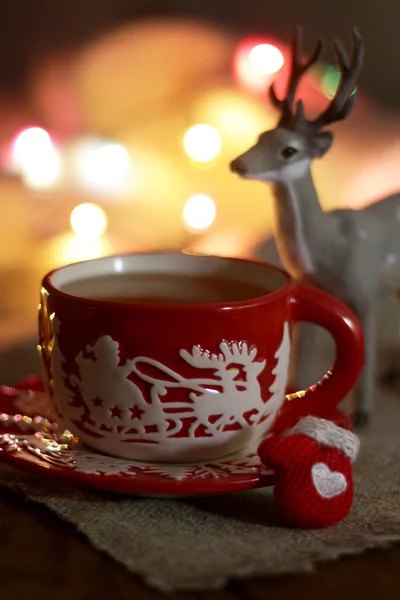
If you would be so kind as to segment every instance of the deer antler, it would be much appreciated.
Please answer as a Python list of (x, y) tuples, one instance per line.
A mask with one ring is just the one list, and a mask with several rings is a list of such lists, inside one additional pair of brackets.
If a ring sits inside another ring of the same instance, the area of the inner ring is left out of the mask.
[(220, 347), (221, 351), (225, 358), (227, 363), (232, 362), (246, 366), (254, 362), (254, 360), (257, 354), (257, 349), (253, 347), (249, 349), (246, 342), (238, 343), (234, 342), (230, 344), (227, 342), (221, 342)]
[(309, 59), (304, 62), (300, 60), (301, 45), (300, 41), (301, 29), (297, 27), (294, 34), (291, 46), (292, 54), (292, 62), (286, 96), (281, 100), (277, 98), (273, 85), (271, 85), (269, 92), (272, 103), (282, 112), (279, 126), (297, 128), (314, 133), (323, 127), (337, 121), (345, 119), (350, 113), (355, 103), (356, 95), (353, 91), (363, 62), (364, 51), (362, 39), (356, 27), (352, 27), (351, 34), (353, 49), (350, 63), (342, 44), (336, 39), (332, 41), (337, 63), (341, 76), (340, 82), (332, 100), (326, 109), (314, 120), (309, 120), (305, 117), (304, 106), (301, 100), (295, 103), (295, 94), (301, 78), (308, 69), (318, 60), (323, 46), (322, 41), (318, 40), (315, 48)]
[(317, 62), (323, 47), (323, 42), (320, 38), (316, 44), (314, 50), (308, 59), (303, 63), (301, 59), (302, 37), (302, 28), (298, 25), (293, 34), (291, 45), (291, 53), (292, 57), (291, 68), (287, 88), (286, 95), (283, 99), (279, 99), (276, 94), (273, 83), (269, 89), (269, 93), (271, 101), (276, 108), (281, 112), (281, 118), (279, 122), (280, 126), (285, 126), (292, 124), (295, 118), (294, 105), (296, 91), (302, 76), (311, 66)]
[(341, 75), (341, 79), (335, 94), (332, 100), (326, 109), (315, 119), (311, 121), (307, 120), (304, 115), (304, 110), (302, 102), (297, 103), (297, 119), (303, 122), (303, 126), (310, 128), (315, 131), (331, 123), (345, 119), (350, 113), (355, 103), (356, 95), (354, 91), (357, 78), (363, 63), (364, 51), (362, 39), (357, 29), (354, 26), (351, 31), (352, 45), (353, 47), (351, 61), (349, 62), (348, 57), (340, 42), (336, 38), (333, 42), (333, 46), (338, 65)]
[(180, 356), (189, 364), (197, 368), (220, 369), (225, 362), (225, 358), (222, 353), (218, 354), (211, 353), (207, 350), (203, 350), (198, 346), (193, 346), (191, 355), (187, 350), (180, 350)]

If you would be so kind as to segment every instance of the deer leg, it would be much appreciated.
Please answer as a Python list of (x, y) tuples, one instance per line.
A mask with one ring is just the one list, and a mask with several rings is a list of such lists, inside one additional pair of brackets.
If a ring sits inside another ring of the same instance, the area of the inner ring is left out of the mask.
[(375, 343), (375, 325), (374, 312), (371, 306), (367, 310), (354, 311), (359, 320), (364, 335), (365, 351), (364, 365), (360, 376), (351, 396), (351, 407), (352, 419), (355, 427), (359, 429), (364, 427), (368, 424), (373, 405), (373, 398), (375, 383), (375, 356), (376, 352)]
[(316, 339), (316, 326), (309, 323), (302, 322), (297, 324), (294, 337), (292, 363), (291, 371), (292, 371), (290, 379), (297, 391), (308, 388), (312, 384), (310, 372), (310, 357), (312, 357)]
[[(383, 374), (381, 378), (382, 382), (387, 385), (400, 386), (400, 330), (398, 331), (398, 337), (393, 358), (391, 359), (391, 363), (389, 367)], [(400, 313), (400, 290), (393, 295), (398, 307)]]

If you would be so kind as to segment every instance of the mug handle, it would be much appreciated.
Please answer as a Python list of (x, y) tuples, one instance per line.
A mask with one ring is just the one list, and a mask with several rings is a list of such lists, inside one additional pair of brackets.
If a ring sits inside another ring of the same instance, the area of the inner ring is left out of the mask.
[(336, 356), (333, 366), (318, 383), (305, 390), (292, 394), (288, 394), (284, 403), (270, 431), (273, 433), (293, 427), (298, 420), (306, 416), (314, 416), (333, 420), (338, 414), (336, 407), (352, 389), (358, 378), (362, 368), (364, 359), (364, 340), (361, 327), (356, 317), (342, 302), (322, 291), (317, 289), (298, 284), (295, 296), (292, 300), (292, 319), (295, 323), (299, 321), (308, 322), (323, 327), (332, 335), (336, 346)]

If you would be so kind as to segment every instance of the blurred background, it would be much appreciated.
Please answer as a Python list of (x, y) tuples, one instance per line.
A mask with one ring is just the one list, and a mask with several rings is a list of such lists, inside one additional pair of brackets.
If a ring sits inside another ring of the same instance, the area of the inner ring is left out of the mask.
[[(41, 276), (56, 265), (117, 252), (184, 248), (236, 256), (256, 256), (278, 262), (271, 238), (273, 210), (270, 191), (262, 183), (242, 181), (228, 171), (229, 161), (253, 143), (258, 133), (275, 125), (277, 117), (264, 93), (272, 81), (282, 90), (288, 66), (288, 42), (293, 27), (300, 22), (305, 28), (305, 50), (310, 50), (318, 36), (340, 37), (349, 48), (349, 27), (358, 25), (366, 47), (366, 59), (358, 90), (357, 106), (349, 120), (335, 127), (335, 144), (325, 159), (314, 164), (313, 171), (323, 208), (360, 207), (400, 189), (400, 63), (398, 59), (400, 3), (394, 0), (360, 0), (328, 2), (321, 0), (238, 1), (184, 0), (4, 0), (0, 5), (0, 276), (0, 344), (35, 332), (37, 302)], [(300, 89), (310, 115), (321, 109), (334, 92), (339, 78), (329, 48), (317, 66), (311, 70)]]

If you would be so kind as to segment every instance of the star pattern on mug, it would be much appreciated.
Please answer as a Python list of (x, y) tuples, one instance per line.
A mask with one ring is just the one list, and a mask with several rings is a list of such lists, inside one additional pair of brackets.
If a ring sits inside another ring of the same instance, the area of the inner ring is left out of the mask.
[(133, 407), (129, 409), (131, 413), (131, 419), (136, 419), (141, 420), (141, 417), (144, 412), (143, 410), (138, 407), (140, 406), (134, 405)]
[(120, 419), (122, 415), (122, 411), (116, 404), (115, 406), (109, 409), (112, 418), (116, 418)]
[(99, 396), (97, 396), (92, 400), (95, 407), (102, 407), (103, 403), (103, 402)]

